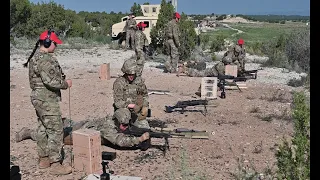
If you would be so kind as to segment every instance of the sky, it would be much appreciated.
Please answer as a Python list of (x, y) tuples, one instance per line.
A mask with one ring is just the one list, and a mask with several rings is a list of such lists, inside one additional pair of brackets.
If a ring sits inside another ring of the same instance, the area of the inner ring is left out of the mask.
[[(310, 0), (225, 0), (227, 1), (219, 0), (178, 0), (178, 12), (183, 12), (187, 14), (209, 14), (213, 13), (218, 14), (237, 14), (256, 15), (267, 14), (290, 15), (299, 15), (310, 16)], [(160, 4), (161, 0), (52, 0), (55, 2), (62, 5), (67, 9), (75, 10), (76, 12), (83, 11), (87, 11), (91, 12), (98, 11), (104, 11), (108, 13), (111, 11), (118, 12), (129, 12), (130, 8), (133, 4), (135, 2), (139, 4), (143, 4), (144, 2), (148, 2), (151, 4)], [(29, 0), (34, 3), (41, 2), (47, 2), (50, 0)]]

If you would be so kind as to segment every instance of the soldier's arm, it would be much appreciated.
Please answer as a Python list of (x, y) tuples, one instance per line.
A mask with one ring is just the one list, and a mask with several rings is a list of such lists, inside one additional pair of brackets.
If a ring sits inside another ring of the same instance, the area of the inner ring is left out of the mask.
[(113, 120), (106, 120), (103, 125), (103, 128), (100, 130), (102, 138), (106, 139), (107, 140), (113, 144), (122, 147), (132, 147), (139, 144), (139, 137), (132, 137), (128, 135), (123, 134), (118, 132)]
[(123, 92), (124, 94), (123, 86), (121, 82), (121, 80), (120, 82), (118, 78), (114, 83), (113, 86), (113, 92), (114, 104), (116, 108), (127, 108), (128, 105), (126, 101), (124, 100), (123, 99)]
[(173, 37), (174, 41), (178, 47), (180, 45), (179, 36), (179, 30), (178, 25), (175, 25), (171, 28), (174, 28), (172, 29), (173, 33)]
[(147, 39), (145, 34), (143, 32), (144, 40), (144, 45), (147, 46), (149, 45), (148, 39)]
[(143, 97), (143, 107), (149, 107), (149, 102), (148, 97), (149, 99), (148, 92), (148, 91), (146, 86), (144, 82), (141, 84), (141, 89)]
[(66, 89), (68, 88), (68, 84), (62, 77), (61, 71), (59, 71), (56, 67), (58, 62), (54, 59), (48, 59), (50, 60), (45, 60), (40, 62), (38, 65), (38, 70), (39, 68), (41, 78), (43, 83), (48, 87), (54, 89)]

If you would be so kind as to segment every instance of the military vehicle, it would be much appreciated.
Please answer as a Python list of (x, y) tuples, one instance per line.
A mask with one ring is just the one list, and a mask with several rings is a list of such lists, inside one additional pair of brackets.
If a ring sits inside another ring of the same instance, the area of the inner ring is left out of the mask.
[[(140, 5), (142, 10), (143, 16), (139, 16), (135, 17), (136, 23), (143, 22), (148, 25), (147, 26), (143, 32), (144, 32), (147, 38), (149, 43), (151, 43), (150, 33), (152, 28), (155, 27), (157, 22), (159, 13), (161, 8), (161, 4), (156, 4), (152, 5)], [(113, 40), (118, 40), (118, 43), (123, 45), (121, 46), (125, 46), (126, 33), (124, 29), (128, 16), (124, 16), (126, 17), (121, 18), (121, 22), (112, 25), (112, 31), (111, 36)], [(196, 34), (199, 35), (200, 33), (199, 29), (195, 27)]]
[[(160, 4), (155, 4), (157, 5), (141, 5), (141, 9), (143, 13), (143, 16), (136, 16), (135, 19), (137, 23), (142, 22), (143, 22), (148, 25), (147, 26), (143, 32), (145, 33), (150, 44), (151, 42), (150, 33), (152, 28), (156, 26), (156, 23), (158, 19), (158, 15), (161, 7)], [(125, 43), (126, 36), (126, 32), (124, 30), (125, 25), (128, 18), (128, 16), (124, 16), (126, 17), (121, 18), (121, 22), (117, 23), (112, 25), (112, 31), (111, 35), (113, 40), (118, 40), (118, 43), (124, 45)]]

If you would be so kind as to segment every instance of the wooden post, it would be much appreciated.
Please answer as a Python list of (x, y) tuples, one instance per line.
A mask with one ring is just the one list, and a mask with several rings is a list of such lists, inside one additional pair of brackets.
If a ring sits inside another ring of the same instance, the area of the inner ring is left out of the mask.
[(99, 78), (102, 80), (109, 80), (111, 79), (110, 72), (110, 63), (105, 63), (100, 66), (99, 74)]

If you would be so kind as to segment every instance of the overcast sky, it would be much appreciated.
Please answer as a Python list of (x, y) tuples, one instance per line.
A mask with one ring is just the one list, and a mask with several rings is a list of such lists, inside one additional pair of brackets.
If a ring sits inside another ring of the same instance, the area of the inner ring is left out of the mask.
[[(178, 12), (183, 12), (187, 14), (209, 14), (213, 13), (218, 14), (272, 14), (295, 15), (310, 15), (310, 0), (225, 0), (227, 1), (219, 0), (178, 0)], [(112, 11), (117, 12), (129, 12), (130, 8), (133, 4), (135, 2), (139, 4), (143, 4), (144, 2), (148, 2), (151, 4), (159, 4), (162, 0), (54, 0), (56, 3), (64, 5), (65, 8), (74, 10), (78, 12), (81, 11), (104, 11), (108, 12)], [(31, 0), (31, 2), (47, 2), (50, 0)]]

